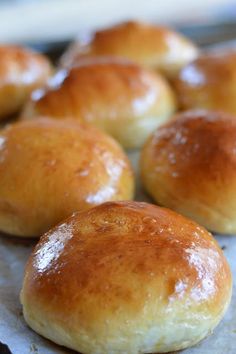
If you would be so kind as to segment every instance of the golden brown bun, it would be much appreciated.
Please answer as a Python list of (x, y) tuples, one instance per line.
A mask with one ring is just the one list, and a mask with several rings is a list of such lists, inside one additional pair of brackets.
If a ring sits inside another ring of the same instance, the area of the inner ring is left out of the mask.
[(159, 353), (182, 349), (195, 344), (209, 334), (219, 322), (230, 302), (232, 282), (230, 270), (224, 255), (211, 234), (195, 223), (172, 211), (149, 204), (136, 202), (109, 202), (87, 211), (76, 214), (43, 236), (33, 252), (27, 264), (21, 295), (24, 317), (29, 326), (37, 332), (59, 344), (73, 349), (85, 354), (107, 353), (116, 354)]
[(184, 109), (203, 108), (217, 110), (221, 110), (229, 113), (236, 114), (236, 51), (232, 52), (204, 54), (200, 57), (182, 69), (174, 83), (179, 100), (180, 108)]
[(81, 58), (86, 58), (92, 56), (101, 56), (108, 55), (125, 57), (147, 67), (160, 70), (169, 77), (174, 75), (178, 70), (190, 61), (197, 57), (198, 51), (195, 45), (189, 40), (182, 35), (168, 28), (140, 22), (130, 21), (102, 30), (96, 32), (92, 34), (85, 40), (81, 38), (71, 46), (62, 58), (61, 63), (63, 67), (70, 67), (76, 65)]
[(144, 146), (141, 159), (141, 170), (143, 182), (148, 192), (159, 204), (175, 210), (195, 220), (209, 229), (216, 232), (231, 234), (236, 234), (236, 121), (235, 117), (219, 112), (201, 111), (196, 110), (178, 114), (173, 121), (157, 130), (150, 138)]
[(51, 72), (50, 62), (42, 55), (21, 47), (6, 45), (0, 45), (0, 119), (6, 118), (6, 117), (19, 111), (34, 89), (45, 83)]
[(92, 123), (106, 131), (119, 141), (122, 145), (128, 148), (133, 148), (140, 147), (144, 142), (149, 134), (158, 126), (169, 118), (175, 109), (175, 100), (171, 89), (165, 79), (156, 74), (131, 63), (121, 60), (112, 60), (108, 58), (92, 60), (77, 67), (68, 72), (62, 83), (54, 88), (49, 89), (38, 97), (34, 94), (31, 101), (25, 111), (23, 116), (33, 117), (38, 114), (49, 115), (58, 119), (72, 116), (83, 122), (84, 121)]
[(87, 209), (108, 200), (116, 200), (131, 199), (133, 195), (134, 184), (132, 171), (128, 159), (118, 144), (111, 138), (94, 127), (74, 121), (58, 121), (42, 118), (36, 120), (17, 123), (10, 125), (0, 133), (0, 230), (4, 232), (19, 236), (38, 236), (75, 211)]

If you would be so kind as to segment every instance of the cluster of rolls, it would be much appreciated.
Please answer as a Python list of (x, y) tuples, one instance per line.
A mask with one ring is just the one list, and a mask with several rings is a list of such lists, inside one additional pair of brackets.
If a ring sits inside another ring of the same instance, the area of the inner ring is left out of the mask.
[[(25, 320), (36, 332), (55, 342), (84, 354), (115, 354), (162, 353), (186, 348), (195, 344), (211, 333), (225, 313), (231, 299), (232, 279), (229, 266), (222, 251), (208, 230), (228, 234), (236, 233), (236, 202), (233, 194), (236, 183), (236, 116), (236, 97), (235, 80), (236, 64), (234, 52), (202, 54), (194, 44), (183, 36), (168, 28), (135, 22), (127, 22), (78, 38), (60, 59), (58, 66), (55, 70), (44, 56), (22, 48), (10, 46), (0, 46), (0, 118), (3, 124), (14, 114), (19, 119), (0, 130), (0, 230), (7, 234), (24, 237), (42, 236), (27, 263), (21, 296)], [(145, 203), (132, 201), (135, 189), (134, 174), (124, 149), (141, 149), (140, 174), (143, 186), (156, 203), (169, 209)]]

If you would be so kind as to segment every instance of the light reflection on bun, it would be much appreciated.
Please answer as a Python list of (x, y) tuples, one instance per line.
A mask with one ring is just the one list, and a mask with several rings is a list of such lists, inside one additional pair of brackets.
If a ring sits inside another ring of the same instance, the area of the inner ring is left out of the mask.
[(211, 234), (195, 223), (169, 210), (145, 203), (131, 202), (108, 202), (84, 212), (76, 214), (43, 236), (33, 252), (27, 265), (21, 295), (24, 317), (29, 326), (40, 334), (57, 343), (82, 353), (126, 353), (162, 353), (186, 348), (195, 344), (212, 332), (222, 317), (230, 301), (232, 282), (230, 270), (224, 255)]

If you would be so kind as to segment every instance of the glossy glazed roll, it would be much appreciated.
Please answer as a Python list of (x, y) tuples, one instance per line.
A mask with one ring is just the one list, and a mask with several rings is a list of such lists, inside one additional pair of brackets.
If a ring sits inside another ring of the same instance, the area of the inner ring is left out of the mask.
[(157, 130), (148, 140), (143, 149), (141, 159), (141, 170), (142, 178), (145, 188), (158, 204), (171, 208), (195, 220), (212, 231), (229, 234), (236, 234), (236, 200), (235, 196), (236, 184), (236, 120), (234, 116), (230, 116), (220, 112), (201, 111), (196, 110), (178, 114), (173, 121)]
[(168, 28), (140, 22), (131, 21), (116, 25), (112, 27), (89, 34), (86, 36), (80, 36), (77, 41), (69, 47), (68, 51), (63, 56), (61, 60), (62, 67), (70, 67), (75, 65), (79, 62), (81, 58), (87, 58), (93, 56), (101, 56), (108, 55), (124, 57), (134, 61), (146, 67), (159, 70), (169, 77), (172, 77), (179, 69), (192, 60), (198, 55), (198, 51), (195, 45), (188, 39), (182, 35)]
[(28, 49), (20, 47), (7, 45), (0, 45), (0, 120), (18, 112), (29, 97), (32, 90), (45, 84), (51, 73), (51, 67), (49, 61), (41, 54), (36, 53)]
[(195, 223), (172, 211), (149, 204), (136, 202), (108, 202), (84, 212), (76, 214), (43, 236), (33, 252), (27, 264), (21, 295), (24, 317), (29, 326), (40, 334), (55, 342), (84, 354), (110, 353), (115, 354), (162, 353), (186, 348), (195, 344), (211, 333), (222, 317), (230, 302), (232, 282), (230, 270), (222, 251), (210, 233)]
[(18, 236), (39, 236), (50, 228), (75, 211), (87, 209), (108, 200), (116, 200), (131, 199), (133, 195), (134, 184), (133, 175), (128, 159), (118, 144), (110, 137), (92, 126), (68, 120), (60, 122), (44, 118), (38, 118), (38, 120), (15, 123), (0, 131), (0, 231)]
[(204, 109), (221, 110), (232, 114), (236, 114), (236, 51), (229, 51), (221, 53), (210, 53), (201, 56), (194, 61), (183, 68), (174, 82), (179, 103), (181, 109), (206, 108)]
[[(86, 62), (66, 73), (64, 78), (60, 84), (56, 80), (56, 85), (43, 92), (39, 93), (35, 92), (31, 101), (25, 109), (24, 116), (33, 117), (38, 114), (48, 115), (58, 119), (74, 116), (79, 121), (92, 123), (106, 131), (119, 141), (124, 147), (131, 148), (140, 147), (146, 139), (149, 134), (158, 126), (169, 119), (175, 108), (175, 99), (172, 91), (165, 79), (155, 73), (142, 68), (135, 64), (120, 60), (112, 60), (108, 58), (104, 58)], [(57, 75), (64, 74), (59, 72)]]

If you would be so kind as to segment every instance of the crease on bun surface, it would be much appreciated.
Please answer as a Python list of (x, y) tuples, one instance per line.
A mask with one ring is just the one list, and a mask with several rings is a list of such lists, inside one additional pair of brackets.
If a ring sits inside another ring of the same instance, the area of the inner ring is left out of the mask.
[(236, 51), (215, 52), (204, 54), (199, 57), (184, 67), (181, 70), (173, 83), (176, 91), (180, 107), (182, 110), (198, 108), (214, 110), (221, 110), (232, 114), (236, 114)]
[(175, 31), (165, 27), (134, 21), (129, 21), (86, 35), (80, 36), (76, 42), (72, 44), (62, 57), (61, 61), (61, 65), (65, 67), (70, 67), (75, 65), (79, 62), (81, 58), (87, 58), (95, 56), (104, 56), (104, 55), (125, 57), (146, 67), (159, 70), (168, 77), (172, 77), (179, 69), (192, 60), (198, 55), (198, 49), (192, 42), (181, 34)]
[(77, 213), (43, 236), (34, 250), (27, 264), (21, 295), (24, 317), (29, 326), (40, 334), (57, 343), (86, 354), (118, 354), (159, 353), (182, 349), (193, 345), (211, 333), (222, 317), (230, 301), (232, 282), (230, 270), (222, 251), (210, 233), (192, 221), (170, 210), (145, 203), (133, 202), (108, 202), (84, 212)]
[(41, 54), (37, 53), (25, 48), (11, 45), (0, 45), (0, 120), (18, 112), (29, 97), (31, 92), (35, 89), (45, 84), (51, 73), (51, 66), (47, 58)]
[(36, 120), (20, 122), (9, 125), (0, 131), (0, 231), (17, 236), (39, 236), (53, 226), (76, 211), (87, 209), (108, 200), (117, 200), (132, 199), (133, 195), (134, 183), (133, 173), (127, 157), (117, 142), (103, 132), (92, 126), (71, 120), (63, 121), (57, 121), (45, 118), (40, 118)]
[(146, 139), (149, 134), (158, 126), (167, 120), (175, 110), (175, 98), (172, 90), (166, 80), (159, 75), (127, 61), (122, 59), (106, 58), (94, 58), (87, 61), (82, 61), (81, 65), (77, 66), (68, 72), (58, 72), (58, 76), (62, 75), (63, 78), (59, 84), (55, 78), (56, 85), (38, 94), (36, 92), (32, 95), (32, 99), (26, 107), (24, 114), (25, 117), (33, 117), (38, 114), (48, 115), (58, 119), (64, 119), (71, 115), (80, 121), (85, 121), (94, 124), (109, 133), (121, 143), (124, 147), (131, 148), (140, 147)]
[(236, 234), (236, 197), (235, 193), (236, 187), (236, 118), (222, 112), (198, 110), (194, 110), (177, 114), (169, 124), (164, 125), (153, 133), (144, 146), (141, 157), (141, 173), (143, 184), (148, 192), (158, 204), (171, 208), (195, 220), (212, 231), (229, 234)]

